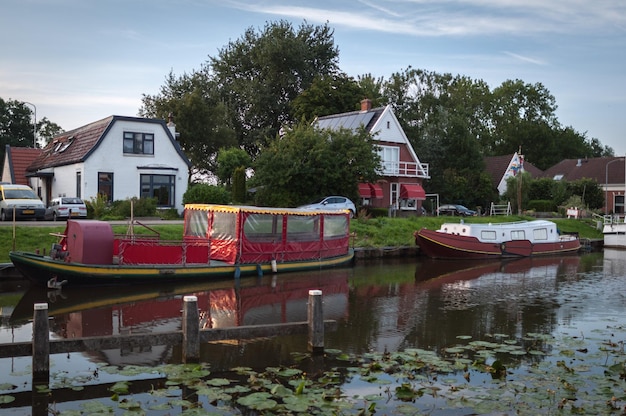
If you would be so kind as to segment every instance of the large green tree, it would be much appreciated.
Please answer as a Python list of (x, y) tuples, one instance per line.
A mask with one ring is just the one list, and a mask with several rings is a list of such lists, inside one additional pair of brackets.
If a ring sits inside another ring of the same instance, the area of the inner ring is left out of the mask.
[(441, 74), (408, 68), (407, 70), (393, 74), (385, 86), (384, 94), (391, 103), (406, 133), (421, 161), (429, 164), (431, 179), (425, 186), (428, 193), (438, 193), (443, 201), (462, 203), (472, 207), (483, 206), (493, 198), (492, 185), (486, 180), (481, 142), (488, 133), (489, 101), (489, 89), (484, 82), (449, 74)]
[(142, 107), (139, 112), (141, 116), (163, 119), (168, 119), (172, 114), (179, 137), (179, 142), (183, 150), (192, 163), (190, 181), (194, 174), (205, 175), (212, 172), (216, 169), (216, 152), (221, 148), (236, 146), (237, 142), (234, 130), (230, 124), (230, 118), (227, 113), (227, 109), (219, 97), (215, 85), (205, 71), (198, 71), (191, 74), (185, 74), (176, 78), (171, 72), (157, 95), (143, 95), (142, 102)]
[(14, 100), (10, 100), (6, 101), (0, 98), (0, 149), (1, 161), (4, 162), (5, 149), (6, 145), (18, 147), (33, 147), (34, 141), (34, 131), (32, 115), (31, 109), (21, 102)]
[(333, 130), (315, 128), (308, 123), (298, 123), (282, 136), (276, 136), (258, 157), (255, 167), (255, 182), (257, 186), (256, 204), (273, 206), (294, 206), (312, 202), (321, 197), (334, 194), (347, 196), (355, 201), (358, 196), (358, 182), (376, 181), (380, 167), (380, 161), (373, 138), (365, 129), (360, 129), (356, 132), (347, 129)]
[(300, 120), (313, 121), (316, 117), (353, 111), (359, 109), (359, 102), (365, 97), (365, 93), (354, 79), (342, 73), (316, 77), (311, 85), (294, 99), (292, 103), (293, 113), (295, 119)]
[(275, 136), (283, 126), (294, 122), (291, 106), (293, 101), (304, 91), (310, 87), (316, 77), (323, 77), (336, 73), (338, 69), (338, 49), (334, 46), (333, 32), (327, 24), (320, 26), (302, 24), (296, 29), (287, 21), (269, 23), (259, 32), (252, 28), (248, 29), (240, 39), (231, 42), (220, 50), (217, 56), (210, 58), (209, 65), (211, 75), (219, 90), (222, 100), (228, 108), (230, 117), (240, 145), (254, 157), (265, 144), (267, 139)]
[(62, 132), (61, 127), (44, 117), (36, 122), (36, 126), (33, 125), (34, 112), (26, 103), (16, 100), (5, 100), (0, 97), (0, 163), (4, 162), (5, 149), (7, 144), (14, 147), (33, 147), (35, 143), (34, 136), (36, 132), (37, 136), (37, 147), (41, 146), (41, 141), (46, 143), (54, 136)]

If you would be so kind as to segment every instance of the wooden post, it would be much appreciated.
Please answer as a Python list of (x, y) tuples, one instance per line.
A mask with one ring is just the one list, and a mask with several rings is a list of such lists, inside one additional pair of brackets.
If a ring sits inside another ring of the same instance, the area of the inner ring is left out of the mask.
[(199, 316), (196, 296), (184, 296), (183, 319), (182, 327), (183, 333), (183, 363), (195, 363), (199, 362)]
[(309, 338), (308, 342), (309, 350), (314, 353), (323, 353), (324, 347), (324, 323), (322, 301), (322, 290), (309, 290), (308, 307), (308, 330)]
[(32, 362), (33, 384), (40, 383), (49, 384), (49, 357), (50, 351), (49, 338), (48, 303), (36, 303), (34, 306), (33, 329)]

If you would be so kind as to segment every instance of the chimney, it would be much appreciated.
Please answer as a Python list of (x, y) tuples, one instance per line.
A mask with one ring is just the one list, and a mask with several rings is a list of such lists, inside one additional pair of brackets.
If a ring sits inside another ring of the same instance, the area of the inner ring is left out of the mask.
[(364, 98), (366, 99), (361, 100), (360, 105), (361, 103), (361, 111), (364, 112), (371, 110), (372, 106), (372, 102), (370, 99)]
[(175, 140), (178, 140), (179, 137), (179, 133), (176, 132), (176, 126), (173, 120), (174, 118), (172, 113), (170, 112), (168, 115), (168, 121), (167, 126)]

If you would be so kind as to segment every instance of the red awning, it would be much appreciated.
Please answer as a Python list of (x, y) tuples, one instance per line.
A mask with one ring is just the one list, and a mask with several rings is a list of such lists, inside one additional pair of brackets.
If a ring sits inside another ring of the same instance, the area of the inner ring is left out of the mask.
[(372, 196), (372, 192), (370, 187), (369, 184), (365, 183), (359, 183), (358, 186), (359, 192), (359, 196), (362, 198), (371, 198)]
[(369, 186), (371, 190), (371, 194), (373, 198), (378, 199), (382, 199), (383, 197), (383, 191), (380, 185), (376, 184), (371, 184), (370, 182)]
[(400, 199), (408, 199), (425, 200), (426, 198), (424, 189), (418, 184), (402, 184), (400, 190)]

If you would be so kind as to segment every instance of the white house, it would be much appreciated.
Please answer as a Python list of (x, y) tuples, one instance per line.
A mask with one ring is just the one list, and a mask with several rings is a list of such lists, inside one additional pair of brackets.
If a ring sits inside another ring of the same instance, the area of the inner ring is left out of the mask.
[(42, 198), (46, 204), (53, 198), (59, 196), (76, 196), (88, 200), (102, 194), (109, 201), (127, 199), (133, 197), (157, 197), (158, 208), (175, 208), (181, 213), (183, 209), (182, 197), (187, 188), (190, 162), (182, 151), (176, 139), (175, 125), (171, 121), (167, 124), (163, 120), (118, 116), (110, 116), (103, 119), (65, 133), (54, 138), (26, 170), (26, 175), (41, 183)]

